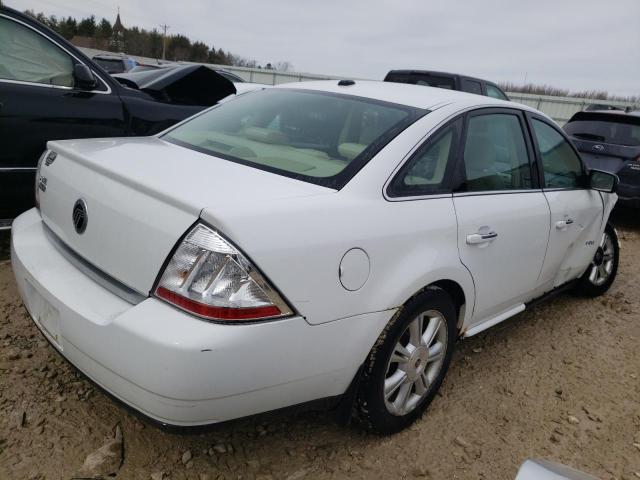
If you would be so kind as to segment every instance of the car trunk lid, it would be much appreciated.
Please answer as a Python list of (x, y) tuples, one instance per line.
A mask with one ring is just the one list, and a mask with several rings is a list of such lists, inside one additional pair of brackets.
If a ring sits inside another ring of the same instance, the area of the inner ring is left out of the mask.
[[(163, 264), (177, 241), (199, 217), (201, 210), (207, 207), (229, 223), (226, 213), (237, 203), (262, 203), (276, 199), (331, 193), (331, 189), (277, 175), (194, 151), (154, 138), (110, 139), (50, 141), (47, 147), (58, 154), (51, 164), (43, 163), (40, 176), (46, 178), (46, 191), (40, 193), (40, 208), (44, 222), (62, 242), (91, 265), (145, 296), (150, 292)], [(79, 211), (73, 209), (78, 202), (84, 204), (87, 228), (82, 232), (73, 225)]]

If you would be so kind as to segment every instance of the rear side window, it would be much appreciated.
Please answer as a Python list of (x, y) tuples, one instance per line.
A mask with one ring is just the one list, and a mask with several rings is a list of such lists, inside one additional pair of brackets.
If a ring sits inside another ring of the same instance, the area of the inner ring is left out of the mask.
[(476, 81), (467, 79), (462, 79), (462, 89), (463, 91), (475, 94), (482, 95), (482, 90), (480, 81)]
[(500, 89), (493, 85), (487, 83), (486, 85), (485, 83), (486, 92), (486, 96), (494, 98), (504, 100), (509, 100), (508, 98)]
[(549, 125), (536, 119), (532, 119), (532, 123), (538, 147), (541, 157), (544, 176), (544, 188), (579, 188), (584, 172), (581, 161), (567, 140), (557, 131)]
[(445, 183), (445, 175), (456, 158), (456, 154), (462, 122), (462, 118), (443, 128), (425, 143), (401, 169), (389, 186), (387, 192), (391, 197), (412, 196), (450, 192), (450, 190)]
[(462, 191), (492, 191), (528, 189), (532, 187), (532, 179), (530, 162), (519, 115), (504, 113), (475, 115), (469, 118), (464, 145), (464, 173), (465, 179), (460, 189)]
[(455, 81), (453, 77), (442, 76), (440, 75), (418, 74), (420, 73), (412, 74), (398, 74), (390, 73), (385, 79), (385, 81), (399, 83), (405, 83), (446, 89), (455, 90)]
[(74, 83), (73, 74), (73, 62), (70, 56), (46, 38), (33, 30), (12, 20), (0, 17), (0, 78), (41, 84), (72, 87)]

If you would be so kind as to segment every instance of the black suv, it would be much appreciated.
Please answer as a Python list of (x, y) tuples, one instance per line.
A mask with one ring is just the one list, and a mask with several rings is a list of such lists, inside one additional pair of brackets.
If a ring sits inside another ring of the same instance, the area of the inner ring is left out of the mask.
[(457, 74), (433, 71), (415, 70), (391, 70), (386, 76), (384, 81), (389, 82), (404, 83), (435, 87), (472, 93), (509, 101), (509, 99), (502, 89), (494, 83), (481, 79)]
[(586, 166), (590, 169), (604, 170), (617, 174), (620, 181), (617, 190), (620, 204), (640, 208), (640, 112), (630, 112), (614, 110), (605, 110), (601, 111), (584, 111), (574, 114), (563, 128), (580, 152)]

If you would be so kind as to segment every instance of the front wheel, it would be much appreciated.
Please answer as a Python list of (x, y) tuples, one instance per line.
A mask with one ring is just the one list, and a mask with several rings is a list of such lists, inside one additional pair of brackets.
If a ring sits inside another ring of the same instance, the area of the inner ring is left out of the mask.
[(591, 263), (586, 271), (580, 279), (575, 291), (583, 296), (595, 297), (604, 294), (611, 286), (616, 276), (618, 267), (620, 247), (617, 234), (615, 229), (611, 224), (607, 224), (600, 243)]
[(456, 311), (454, 303), (445, 291), (436, 287), (429, 287), (402, 307), (378, 338), (365, 363), (356, 400), (355, 417), (368, 429), (384, 434), (394, 433), (408, 426), (419, 417), (433, 399), (443, 380), (449, 365), (456, 338)]

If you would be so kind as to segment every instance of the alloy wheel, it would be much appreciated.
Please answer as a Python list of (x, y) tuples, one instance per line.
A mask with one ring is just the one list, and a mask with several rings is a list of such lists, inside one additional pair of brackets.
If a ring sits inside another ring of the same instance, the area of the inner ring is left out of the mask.
[(605, 231), (597, 251), (591, 265), (591, 270), (588, 277), (590, 282), (595, 286), (599, 286), (603, 284), (608, 280), (612, 273), (614, 265), (614, 247), (613, 240), (607, 231)]
[(445, 317), (437, 310), (428, 310), (417, 315), (408, 325), (398, 340), (391, 355), (387, 367), (384, 384), (384, 399), (387, 410), (393, 415), (400, 416), (405, 415), (415, 409), (428, 394), (434, 381), (443, 365), (447, 347), (447, 327)]

